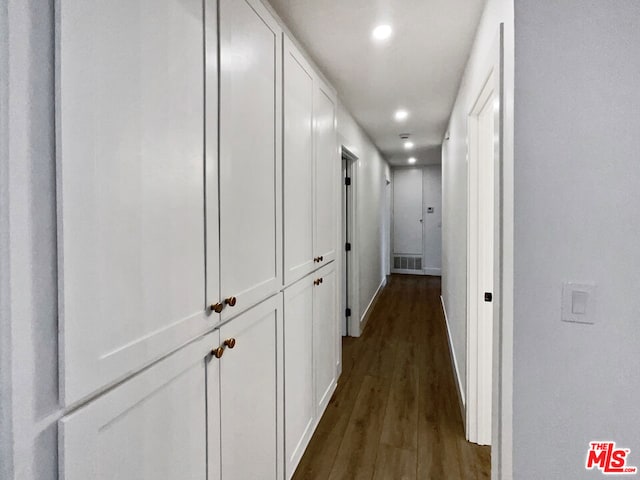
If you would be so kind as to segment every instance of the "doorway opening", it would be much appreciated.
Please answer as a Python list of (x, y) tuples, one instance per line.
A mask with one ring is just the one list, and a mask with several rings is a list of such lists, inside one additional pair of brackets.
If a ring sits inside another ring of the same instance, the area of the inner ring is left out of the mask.
[(358, 301), (356, 297), (358, 276), (357, 271), (356, 232), (356, 179), (358, 158), (343, 145), (341, 150), (342, 158), (342, 247), (343, 275), (342, 302), (343, 306), (342, 325), (342, 336), (360, 336), (359, 323)]

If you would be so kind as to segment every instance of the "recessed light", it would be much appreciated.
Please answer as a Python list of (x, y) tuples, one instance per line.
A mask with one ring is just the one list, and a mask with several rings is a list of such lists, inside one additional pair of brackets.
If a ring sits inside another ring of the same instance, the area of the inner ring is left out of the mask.
[(407, 119), (409, 115), (408, 111), (403, 109), (400, 109), (395, 112), (394, 117), (396, 121), (403, 121)]
[(404, 144), (405, 151), (406, 150), (410, 150), (414, 148), (414, 143), (410, 141), (406, 141)]
[(372, 35), (375, 40), (383, 41), (389, 39), (392, 34), (392, 29), (390, 25), (380, 25), (374, 28)]
[(408, 163), (411, 164), (415, 164), (416, 162), (416, 158), (412, 157), (411, 157), (408, 159)]

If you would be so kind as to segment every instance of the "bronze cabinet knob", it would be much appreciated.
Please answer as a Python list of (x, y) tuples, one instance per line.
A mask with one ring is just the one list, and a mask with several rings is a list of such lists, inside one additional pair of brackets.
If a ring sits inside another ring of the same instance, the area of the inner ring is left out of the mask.
[(323, 257), (324, 256), (320, 256), (319, 258), (319, 262), (322, 262), (324, 260)]
[(234, 338), (229, 338), (224, 341), (224, 345), (230, 349), (232, 349), (235, 347), (236, 343), (236, 339)]
[(211, 353), (214, 357), (218, 358), (218, 359), (222, 357), (224, 353), (225, 348), (221, 346), (220, 347), (213, 349)]
[(322, 284), (323, 282), (323, 278), (320, 278), (319, 280), (319, 284)]
[(220, 303), (215, 303), (217, 304), (212, 304), (211, 307), (210, 307), (213, 312), (217, 313), (221, 313), (224, 308), (224, 304)]
[(234, 296), (225, 299), (225, 304), (230, 305), (228, 306), (233, 307), (235, 306), (237, 302), (237, 298)]

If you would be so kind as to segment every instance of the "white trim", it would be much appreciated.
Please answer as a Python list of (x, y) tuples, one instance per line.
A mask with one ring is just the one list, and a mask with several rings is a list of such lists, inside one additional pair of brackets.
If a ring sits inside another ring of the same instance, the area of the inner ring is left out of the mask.
[(466, 402), (465, 393), (461, 382), (461, 378), (454, 346), (448, 318), (443, 296), (440, 294), (441, 305), (445, 320), (450, 355), (452, 364), (453, 364), (457, 387), (459, 404), (463, 421), (464, 423), (466, 420), (465, 410), (466, 408)]
[(441, 268), (429, 267), (423, 269), (423, 274), (429, 276), (441, 276)]
[(374, 306), (378, 299), (381, 292), (387, 283), (387, 277), (385, 276), (373, 296), (360, 319), (359, 323), (360, 325), (360, 335), (364, 330), (369, 316), (372, 311)]

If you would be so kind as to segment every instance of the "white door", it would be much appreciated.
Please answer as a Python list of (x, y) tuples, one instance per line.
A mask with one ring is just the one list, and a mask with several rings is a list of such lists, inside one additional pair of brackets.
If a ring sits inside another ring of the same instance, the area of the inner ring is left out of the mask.
[(226, 300), (227, 306), (221, 313), (224, 320), (248, 308), (278, 291), (281, 284), (281, 201), (281, 32), (276, 22), (259, 0), (221, 0), (219, 6), (220, 26), (220, 240), (221, 298)]
[[(418, 274), (422, 272), (423, 238), (423, 184), (422, 169), (418, 168), (394, 169), (393, 174), (393, 260), (392, 266), (394, 271), (416, 270)], [(419, 264), (415, 259), (419, 259)]]
[(467, 409), (467, 436), (470, 441), (485, 445), (491, 445), (492, 419), (493, 326), (494, 311), (493, 306), (494, 284), (494, 237), (496, 196), (494, 179), (496, 164), (499, 160), (499, 94), (497, 73), (494, 68), (479, 94), (469, 119), (469, 209), (468, 318), (468, 342), (467, 383), (470, 398)]
[(221, 343), (234, 341), (234, 348), (227, 348), (220, 360), (221, 439), (222, 479), (259, 480), (273, 480), (281, 478), (284, 462), (282, 443), (283, 400), (282, 395), (282, 295), (277, 295), (258, 305), (221, 327), (220, 332)]
[(284, 97), (284, 185), (284, 283), (288, 285), (310, 273), (314, 269), (313, 240), (314, 221), (313, 216), (313, 100), (314, 84), (312, 70), (301, 54), (286, 36), (284, 42)]
[(336, 259), (337, 224), (337, 191), (339, 165), (341, 161), (337, 143), (336, 122), (336, 104), (335, 95), (327, 88), (320, 84), (315, 91), (314, 123), (315, 127), (314, 141), (315, 155), (315, 236), (314, 249), (317, 262), (322, 265)]
[(166, 480), (207, 480), (207, 408), (205, 392), (206, 366), (211, 346), (218, 344), (218, 333), (214, 332), (194, 342), (61, 420), (59, 424), (60, 446), (60, 469), (59, 476), (61, 480), (138, 480), (143, 479)]
[(212, 0), (119, 0), (95, 2), (64, 0), (57, 3), (59, 19), (56, 25), (58, 206), (61, 354), (61, 393), (63, 405), (76, 403), (95, 391), (122, 378), (176, 348), (213, 325), (205, 311), (204, 153), (204, 11), (216, 8)]
[(313, 321), (313, 344), (315, 375), (315, 394), (316, 414), (319, 418), (324, 411), (330, 399), (336, 384), (337, 376), (336, 365), (337, 361), (336, 340), (338, 333), (338, 323), (336, 303), (336, 278), (335, 265), (331, 264), (314, 273), (315, 282), (313, 305), (314, 310)]
[(305, 450), (313, 432), (315, 416), (314, 387), (313, 379), (314, 375), (313, 362), (313, 310), (314, 276), (310, 275), (286, 289), (284, 293), (284, 336), (285, 418), (285, 447), (286, 479), (291, 478)]

